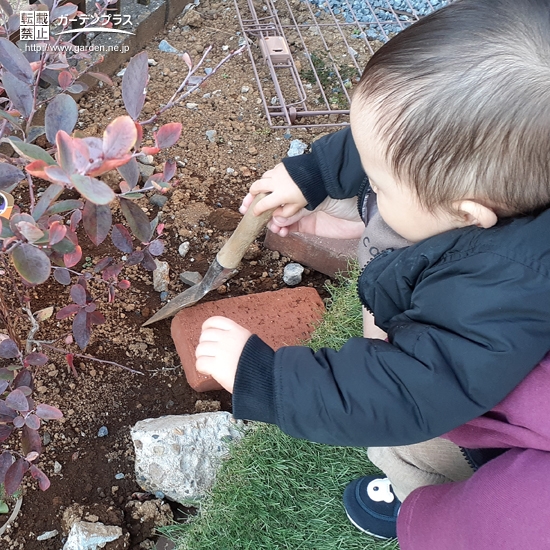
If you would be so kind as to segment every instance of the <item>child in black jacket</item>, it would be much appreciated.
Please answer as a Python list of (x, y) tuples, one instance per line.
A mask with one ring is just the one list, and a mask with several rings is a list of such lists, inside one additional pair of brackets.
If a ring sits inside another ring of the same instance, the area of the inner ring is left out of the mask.
[[(274, 351), (259, 338), (227, 318), (216, 317), (206, 320), (196, 353), (198, 370), (216, 378), (232, 394), (235, 417), (274, 423), (293, 436), (331, 444), (368, 446), (370, 457), (391, 479), (363, 478), (352, 483), (345, 492), (345, 510), (356, 527), (380, 537), (396, 537), (397, 515), (418, 487), (467, 480), (489, 455), (465, 450), (440, 436), (489, 412), (530, 373), (550, 349), (550, 209), (550, 8), (546, 0), (459, 0), (401, 32), (371, 58), (355, 93), (351, 109), (351, 127), (314, 142), (311, 155), (287, 159), (253, 184), (242, 205), (245, 211), (256, 193), (271, 193), (255, 207), (255, 214), (278, 206), (269, 227), (283, 236), (293, 230), (350, 237), (363, 235), (359, 259), (366, 266), (358, 280), (359, 294), (366, 309), (365, 338), (350, 339), (340, 351), (290, 347)], [(524, 520), (505, 548), (516, 548), (534, 532)], [(433, 548), (462, 548), (461, 543), (439, 542)], [(351, 199), (360, 206), (357, 216), (349, 207)], [(542, 547), (536, 538), (531, 547)]]

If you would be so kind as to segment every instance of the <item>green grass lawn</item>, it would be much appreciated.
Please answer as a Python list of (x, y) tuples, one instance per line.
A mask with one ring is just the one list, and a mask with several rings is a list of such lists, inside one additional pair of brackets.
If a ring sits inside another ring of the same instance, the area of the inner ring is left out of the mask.
[[(205, 499), (198, 516), (188, 523), (164, 528), (163, 533), (176, 541), (179, 550), (398, 550), (396, 541), (380, 541), (357, 531), (347, 520), (341, 499), (344, 488), (354, 478), (377, 470), (367, 460), (366, 449), (335, 447), (294, 439), (281, 432), (276, 426), (255, 423), (244, 439), (233, 448), (229, 458), (224, 462), (210, 495)], [(332, 299), (324, 318), (308, 344), (317, 349), (324, 346), (339, 348), (349, 337), (361, 335), (361, 309), (355, 290), (355, 274), (349, 280), (342, 280), (338, 286), (330, 288)]]

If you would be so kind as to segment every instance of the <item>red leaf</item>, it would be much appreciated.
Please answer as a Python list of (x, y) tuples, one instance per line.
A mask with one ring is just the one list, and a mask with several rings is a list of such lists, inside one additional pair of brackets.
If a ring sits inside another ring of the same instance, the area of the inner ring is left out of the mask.
[(113, 258), (109, 257), (105, 257), (107, 258), (104, 258), (95, 265), (94, 270), (96, 273), (100, 272), (108, 266), (113, 262)]
[(13, 457), (10, 452), (6, 451), (0, 454), (0, 484), (4, 484), (5, 475), (7, 471), (13, 462)]
[(31, 414), (26, 417), (25, 422), (26, 426), (27, 426), (32, 430), (38, 430), (40, 427), (40, 420), (35, 414)]
[(30, 429), (28, 426), (24, 426), (22, 432), (22, 436), (21, 441), (23, 454), (26, 455), (31, 452), (34, 451), (40, 454), (42, 449), (42, 445), (41, 440), (39, 433), (35, 430)]
[(131, 285), (130, 281), (126, 280), (122, 280), (118, 282), (118, 287), (123, 290), (129, 289)]
[(152, 232), (148, 217), (138, 205), (127, 199), (120, 198), (120, 208), (134, 236), (141, 242), (148, 242), (151, 236)]
[(11, 359), (19, 357), (19, 350), (16, 343), (12, 340), (10, 338), (6, 338), (0, 342), (0, 358), (7, 359)]
[(24, 393), (19, 389), (15, 389), (6, 397), (5, 402), (7, 406), (15, 410), (20, 411), (25, 411), (29, 410), (28, 402), (26, 397)]
[(14, 388), (20, 388), (24, 386), (31, 388), (33, 387), (33, 380), (31, 371), (25, 368), (18, 373), (18, 374), (14, 380), (13, 385)]
[(16, 416), (13, 420), (13, 424), (15, 428), (21, 428), (25, 425), (25, 421), (24, 417), (19, 415), (20, 416)]
[(76, 284), (71, 287), (70, 294), (73, 301), (80, 306), (86, 305), (86, 291), (83, 286), (79, 284)]
[(24, 458), (19, 458), (16, 462), (11, 465), (6, 472), (4, 485), (6, 493), (9, 495), (13, 495), (18, 489), (25, 474), (29, 468), (29, 464)]
[(76, 173), (76, 168), (73, 156), (73, 140), (67, 133), (61, 130), (56, 134), (57, 156), (58, 164), (69, 177), (75, 173)]
[(73, 320), (72, 329), (76, 344), (82, 349), (86, 349), (85, 348), (89, 342), (91, 335), (90, 327), (88, 323), (87, 314), (84, 310), (80, 310), (77, 314)]
[(66, 286), (70, 284), (71, 282), (71, 277), (70, 273), (67, 269), (63, 268), (58, 268), (54, 270), (54, 277), (59, 283), (64, 285)]
[(140, 147), (143, 139), (143, 129), (142, 125), (137, 122), (136, 122), (137, 138), (135, 147), (138, 148)]
[(78, 209), (71, 214), (70, 221), (70, 228), (72, 232), (76, 232), (78, 228), (78, 224), (79, 224), (83, 217), (83, 213), (82, 210)]
[(50, 143), (55, 143), (57, 132), (63, 130), (69, 134), (73, 131), (78, 119), (78, 107), (76, 102), (70, 95), (64, 94), (58, 94), (48, 105), (45, 112), (45, 125), (46, 137)]
[(156, 147), (142, 147), (141, 150), (141, 152), (147, 155), (153, 155), (157, 154), (160, 150), (160, 148)]
[(49, 177), (45, 174), (44, 168), (49, 165), (43, 160), (35, 160), (27, 165), (25, 168), (26, 171), (33, 176), (49, 181)]
[(175, 175), (176, 171), (176, 162), (172, 160), (167, 160), (165, 164), (163, 172), (163, 181), (168, 182)]
[(66, 90), (71, 84), (73, 80), (73, 78), (70, 72), (68, 71), (63, 71), (59, 73), (58, 78), (58, 82), (60, 87), (64, 90)]
[(67, 354), (66, 357), (67, 362), (75, 378), (78, 378), (78, 374), (75, 368), (74, 363), (74, 355), (72, 354)]
[(148, 251), (146, 248), (143, 252), (143, 259), (141, 263), (141, 264), (146, 270), (150, 271), (154, 271), (156, 268), (156, 264), (153, 257), (152, 256)]
[(93, 243), (97, 246), (104, 241), (108, 234), (112, 224), (112, 213), (110, 207), (107, 205), (98, 205), (89, 200), (85, 204), (83, 214), (83, 225), (87, 235)]
[(143, 259), (143, 252), (139, 250), (132, 252), (128, 258), (126, 262), (128, 266), (136, 265), (140, 263)]
[(113, 244), (120, 250), (125, 253), (133, 253), (133, 247), (132, 238), (128, 230), (121, 224), (114, 225), (112, 230), (111, 237)]
[(163, 241), (159, 239), (155, 239), (155, 240), (151, 242), (147, 248), (148, 248), (149, 253), (153, 256), (158, 256), (162, 254), (164, 252), (165, 246)]
[(88, 315), (88, 319), (91, 325), (100, 325), (105, 324), (106, 320), (104, 316), (101, 312), (97, 311), (95, 311), (89, 314)]
[(60, 410), (55, 407), (49, 405), (43, 404), (39, 404), (36, 408), (36, 415), (40, 418), (46, 420), (58, 420), (62, 418), (64, 414)]
[(46, 491), (50, 487), (50, 483), (49, 479), (44, 472), (42, 472), (36, 465), (30, 465), (30, 473), (34, 479), (38, 480), (39, 487), (42, 491)]
[(145, 98), (145, 90), (148, 80), (148, 55), (145, 50), (132, 58), (129, 63), (123, 76), (122, 83), (122, 95), (124, 104), (127, 111), (133, 120), (137, 120), (144, 104)]
[(0, 442), (2, 442), (6, 440), (11, 434), (13, 430), (11, 427), (5, 424), (0, 424)]
[(48, 362), (48, 358), (45, 354), (36, 352), (32, 352), (25, 357), (24, 360), (25, 365), (40, 366), (44, 366)]
[(14, 418), (16, 418), (17, 414), (13, 408), (7, 406), (4, 401), (0, 400), (0, 422), (4, 423), (5, 422), (12, 422)]
[(14, 250), (12, 254), (12, 261), (19, 275), (28, 282), (34, 285), (44, 283), (49, 277), (51, 270), (51, 264), (49, 258), (43, 251), (28, 243), (23, 243)]
[(82, 250), (80, 246), (76, 246), (74, 251), (63, 255), (64, 261), (66, 267), (72, 267), (76, 265), (80, 261), (82, 257)]
[(102, 278), (106, 281), (113, 277), (115, 280), (120, 273), (124, 266), (124, 263), (119, 263), (109, 267), (103, 271)]
[(66, 306), (58, 311), (56, 315), (56, 319), (61, 320), (66, 318), (78, 312), (81, 308), (79, 305), (75, 304), (68, 304), (70, 305)]
[(181, 135), (182, 127), (182, 123), (169, 123), (160, 127), (158, 131), (155, 135), (155, 143), (157, 147), (163, 149), (171, 146), (175, 144), (179, 139)]
[(95, 78), (111, 86), (114, 86), (113, 82), (108, 75), (102, 73), (92, 72), (87, 72), (86, 74)]
[(127, 116), (121, 116), (112, 121), (105, 130), (103, 137), (103, 150), (105, 159), (117, 159), (129, 153), (136, 143), (137, 137), (137, 129), (132, 119)]
[(56, 244), (62, 240), (65, 236), (67, 232), (67, 227), (60, 222), (57, 221), (52, 223), (49, 230), (49, 244), (52, 245)]

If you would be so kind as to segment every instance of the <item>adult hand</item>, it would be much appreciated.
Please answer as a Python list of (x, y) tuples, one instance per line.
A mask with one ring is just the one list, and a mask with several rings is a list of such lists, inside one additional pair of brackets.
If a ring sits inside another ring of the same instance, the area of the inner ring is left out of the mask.
[(201, 335), (195, 352), (197, 371), (203, 374), (210, 375), (228, 391), (232, 393), (239, 359), (245, 345), (252, 333), (245, 328), (226, 317), (214, 316), (203, 322)]

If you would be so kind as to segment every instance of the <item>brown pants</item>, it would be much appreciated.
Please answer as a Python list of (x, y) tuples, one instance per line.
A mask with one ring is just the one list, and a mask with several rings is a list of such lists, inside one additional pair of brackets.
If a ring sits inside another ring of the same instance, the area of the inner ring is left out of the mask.
[(436, 438), (420, 443), (406, 446), (388, 447), (369, 447), (368, 454), (370, 461), (384, 472), (391, 482), (394, 492), (401, 502), (414, 490), (420, 487), (465, 480), (472, 476), (474, 471), (457, 445), (443, 438)]

